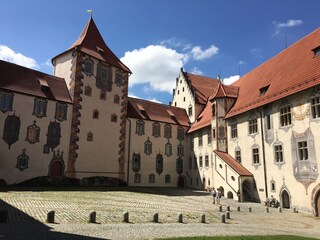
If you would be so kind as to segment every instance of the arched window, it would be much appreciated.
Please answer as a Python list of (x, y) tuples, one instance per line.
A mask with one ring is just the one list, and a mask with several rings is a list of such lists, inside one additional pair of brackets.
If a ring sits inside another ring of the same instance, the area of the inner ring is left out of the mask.
[(165, 124), (164, 129), (164, 137), (168, 139), (171, 138), (172, 138), (172, 128), (170, 124)]
[(177, 147), (177, 154), (180, 158), (181, 157), (184, 155), (184, 148), (182, 144), (179, 144)]
[(161, 154), (157, 154), (156, 159), (156, 172), (160, 175), (163, 171), (163, 158)]
[(17, 161), (16, 168), (17, 168), (21, 171), (26, 170), (24, 169), (28, 168), (28, 163), (29, 157), (25, 154), (26, 150), (25, 148), (22, 150), (22, 154), (17, 157)]
[(140, 171), (141, 159), (140, 153), (136, 154), (137, 153), (133, 153), (132, 158), (132, 170), (136, 173)]
[(155, 138), (160, 137), (160, 126), (161, 128), (160, 123), (156, 122), (154, 122), (152, 126), (152, 136), (157, 137)]
[(12, 111), (13, 95), (13, 94), (8, 92), (0, 91), (0, 110), (3, 112)]
[(97, 66), (97, 67), (96, 86), (100, 89), (106, 91), (111, 91), (112, 89), (112, 71), (111, 66), (104, 65), (99, 63)]
[(47, 139), (47, 143), (46, 145), (50, 147), (52, 149), (59, 145), (60, 143), (61, 134), (61, 130), (60, 123), (56, 122), (50, 122), (49, 127), (48, 125)]
[(152, 152), (152, 143), (149, 139), (148, 137), (148, 139), (144, 144), (144, 152), (146, 155), (150, 155)]
[(11, 145), (17, 141), (19, 139), (20, 125), (21, 124), (20, 117), (13, 115), (8, 115), (5, 121), (3, 133), (3, 139), (8, 145), (10, 150)]
[(67, 104), (65, 103), (57, 102), (56, 104), (55, 119), (59, 120), (57, 121), (62, 121), (67, 119)]
[(38, 118), (45, 117), (46, 115), (47, 105), (47, 101), (44, 99), (37, 98), (34, 100), (34, 104), (33, 115), (37, 116)]
[(143, 135), (144, 135), (144, 121), (142, 120), (137, 120), (136, 123), (136, 134), (140, 136)]
[(168, 142), (165, 146), (165, 155), (169, 157), (170, 156), (172, 155), (172, 146), (170, 142)]
[(36, 121), (34, 121), (34, 123), (32, 125), (28, 126), (27, 130), (26, 141), (28, 141), (28, 142), (33, 144), (37, 142), (39, 142), (40, 130), (40, 128), (36, 125)]
[(93, 112), (93, 119), (99, 119), (99, 112), (96, 108)]
[(183, 170), (183, 160), (180, 158), (179, 157), (176, 161), (176, 170), (177, 174), (182, 174)]
[(184, 128), (182, 126), (178, 126), (177, 129), (177, 139), (181, 141), (184, 140)]

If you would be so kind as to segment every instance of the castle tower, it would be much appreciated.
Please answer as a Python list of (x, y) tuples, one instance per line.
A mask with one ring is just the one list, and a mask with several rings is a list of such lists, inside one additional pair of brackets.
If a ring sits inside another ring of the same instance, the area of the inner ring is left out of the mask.
[(107, 46), (102, 37), (94, 21), (91, 17), (86, 25), (79, 38), (73, 43), (69, 49), (53, 58), (54, 74), (65, 79), (73, 102), (73, 109), (70, 140), (70, 147), (68, 159), (67, 176), (81, 178), (96, 176), (114, 177), (123, 180), (125, 179), (125, 170), (124, 165), (125, 155), (125, 143), (128, 83), (128, 77), (131, 72), (129, 68), (124, 65)]

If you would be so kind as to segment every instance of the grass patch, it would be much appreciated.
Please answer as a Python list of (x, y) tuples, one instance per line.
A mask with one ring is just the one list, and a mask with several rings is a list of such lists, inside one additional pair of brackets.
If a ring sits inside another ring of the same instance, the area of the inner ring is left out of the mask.
[(317, 239), (315, 238), (311, 238), (298, 236), (290, 235), (270, 235), (266, 236), (227, 236), (207, 237), (188, 237), (168, 238), (159, 238), (157, 239), (166, 240), (212, 240), (210, 239), (217, 240), (289, 240), (308, 240)]

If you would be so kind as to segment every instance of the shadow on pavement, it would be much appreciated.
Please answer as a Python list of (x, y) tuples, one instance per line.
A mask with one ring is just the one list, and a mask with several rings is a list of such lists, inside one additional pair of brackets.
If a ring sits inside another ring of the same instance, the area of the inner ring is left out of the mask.
[(0, 201), (0, 210), (7, 210), (8, 214), (7, 223), (0, 223), (0, 239), (9, 240), (14, 239), (33, 240), (40, 239), (38, 240), (49, 239), (68, 239), (74, 240), (72, 239), (87, 240), (98, 240), (103, 238), (98, 238), (66, 233), (56, 232), (50, 231), (53, 229), (47, 225), (42, 223), (28, 215), (22, 211), (1, 200)]

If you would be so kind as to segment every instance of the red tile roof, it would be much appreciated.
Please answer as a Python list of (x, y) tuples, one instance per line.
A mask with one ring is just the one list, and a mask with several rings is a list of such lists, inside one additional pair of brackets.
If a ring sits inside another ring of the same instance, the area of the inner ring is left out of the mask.
[(212, 94), (209, 99), (211, 100), (215, 98), (227, 97), (232, 98), (237, 98), (238, 94), (238, 92), (239, 88), (234, 86), (226, 85), (219, 83), (218, 87), (214, 89)]
[(146, 120), (156, 121), (185, 126), (189, 126), (189, 119), (185, 110), (186, 109), (171, 106), (152, 102), (150, 101), (134, 98), (128, 97), (128, 112), (127, 114), (129, 118), (134, 118)]
[(130, 69), (120, 61), (112, 51), (108, 47), (104, 41), (95, 23), (92, 18), (90, 18), (78, 39), (74, 42), (70, 48), (66, 51), (53, 58), (53, 60), (59, 56), (65, 53), (76, 49), (81, 51), (89, 55), (106, 62), (127, 72), (131, 73)]
[(26, 94), (58, 101), (67, 102), (72, 102), (64, 79), (50, 75), (11, 63), (0, 60), (0, 89), (3, 89)]
[[(277, 100), (320, 84), (320, 56), (315, 57), (312, 50), (319, 46), (320, 46), (320, 27), (318, 29), (284, 50), (280, 53), (259, 66), (231, 85), (234, 86), (239, 87), (239, 93), (238, 98), (235, 104), (226, 116), (228, 118), (264, 105)], [(269, 86), (264, 95), (260, 96), (260, 89)]]
[(226, 163), (235, 171), (241, 176), (252, 176), (254, 175), (250, 172), (243, 166), (239, 163), (231, 156), (227, 153), (216, 150), (214, 150), (214, 153), (222, 160)]
[(212, 94), (214, 89), (216, 89), (220, 82), (218, 79), (202, 76), (191, 74), (192, 73), (183, 72), (184, 76), (195, 95), (195, 99), (196, 103), (199, 103), (204, 105), (206, 104), (208, 99)]
[(188, 131), (188, 133), (190, 133), (200, 129), (211, 125), (212, 111), (212, 104), (209, 100), (207, 103), (207, 104), (204, 109), (197, 118), (194, 122), (191, 127)]

